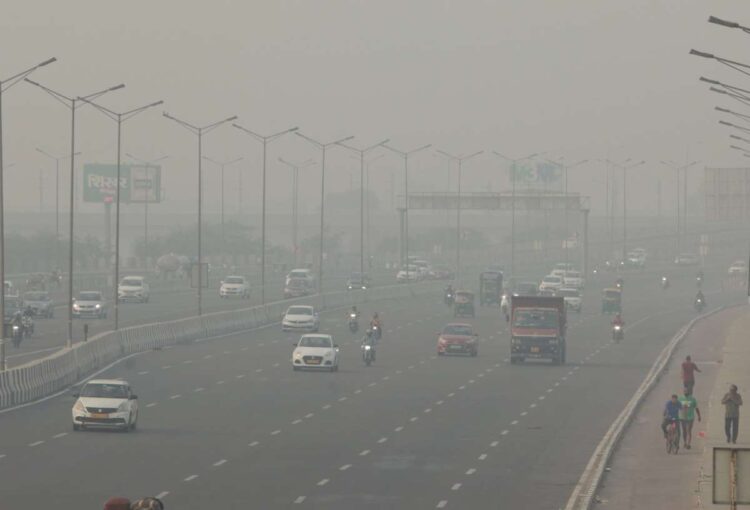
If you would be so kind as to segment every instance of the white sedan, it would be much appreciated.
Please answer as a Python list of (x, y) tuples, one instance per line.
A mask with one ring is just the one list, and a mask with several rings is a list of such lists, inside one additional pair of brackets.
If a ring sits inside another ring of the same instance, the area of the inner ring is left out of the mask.
[(282, 331), (303, 331), (318, 332), (320, 325), (320, 321), (319, 316), (313, 306), (303, 305), (295, 305), (288, 308), (282, 320)]
[(729, 275), (746, 274), (748, 271), (747, 266), (744, 260), (738, 260), (733, 262), (731, 266), (729, 267), (728, 272)]
[(86, 383), (79, 394), (75, 395), (76, 401), (72, 409), (72, 415), (73, 429), (77, 431), (91, 427), (115, 428), (127, 431), (136, 429), (138, 417), (138, 411), (137, 396), (132, 393), (129, 383), (121, 380), (96, 379)]
[(303, 369), (318, 369), (327, 370), (331, 372), (338, 371), (339, 365), (339, 346), (335, 344), (331, 335), (321, 334), (313, 334), (311, 335), (303, 335), (298, 342), (294, 344), (295, 349), (293, 350), (292, 361), (293, 370), (296, 371)]
[(235, 296), (245, 299), (250, 299), (250, 291), (249, 286), (246, 280), (243, 276), (227, 276), (220, 284), (219, 294), (220, 298), (227, 298)]

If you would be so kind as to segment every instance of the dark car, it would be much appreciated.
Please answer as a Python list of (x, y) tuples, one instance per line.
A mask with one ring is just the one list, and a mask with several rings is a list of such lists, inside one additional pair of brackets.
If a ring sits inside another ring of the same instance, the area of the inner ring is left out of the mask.
[(356, 272), (351, 274), (347, 280), (346, 285), (348, 290), (360, 289), (365, 290), (371, 286), (371, 279), (367, 273), (362, 273)]

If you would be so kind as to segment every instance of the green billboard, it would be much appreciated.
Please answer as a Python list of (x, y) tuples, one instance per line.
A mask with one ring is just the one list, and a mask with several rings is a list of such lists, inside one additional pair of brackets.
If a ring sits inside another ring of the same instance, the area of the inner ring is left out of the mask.
[[(154, 165), (145, 165), (123, 164), (120, 168), (120, 203), (158, 203), (161, 199), (161, 167)], [(115, 199), (117, 190), (117, 165), (109, 164), (85, 164), (83, 171), (83, 201), (93, 203), (106, 203), (111, 202)]]

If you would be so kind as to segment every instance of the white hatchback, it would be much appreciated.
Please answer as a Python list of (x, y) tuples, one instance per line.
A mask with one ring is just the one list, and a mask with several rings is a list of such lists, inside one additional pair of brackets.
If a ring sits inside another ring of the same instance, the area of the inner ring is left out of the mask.
[(239, 297), (247, 300), (250, 296), (250, 291), (249, 286), (246, 280), (243, 276), (228, 276), (223, 280), (221, 282), (219, 292), (220, 298)]
[(80, 394), (75, 394), (76, 401), (72, 409), (72, 421), (74, 430), (80, 430), (91, 427), (112, 428), (120, 429), (126, 431), (133, 430), (137, 427), (138, 413), (137, 395), (133, 394), (128, 382), (121, 380), (95, 379), (86, 383), (81, 390)]
[(539, 286), (539, 291), (543, 293), (546, 292), (555, 292), (560, 289), (563, 285), (563, 281), (562, 277), (550, 274), (544, 277), (541, 282)]
[(309, 335), (303, 335), (298, 342), (294, 344), (294, 349), (292, 357), (292, 362), (293, 370), (297, 371), (301, 369), (312, 369), (327, 370), (332, 372), (338, 371), (339, 365), (339, 347), (335, 344), (332, 336), (325, 334), (311, 334)]

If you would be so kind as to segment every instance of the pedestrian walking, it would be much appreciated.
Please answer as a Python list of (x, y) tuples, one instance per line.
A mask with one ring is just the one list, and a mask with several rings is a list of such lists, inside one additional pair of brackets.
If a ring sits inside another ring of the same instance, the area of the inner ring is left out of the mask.
[(738, 432), (739, 416), (739, 408), (742, 404), (742, 398), (738, 391), (738, 387), (733, 384), (730, 387), (730, 391), (724, 395), (721, 402), (725, 407), (725, 431), (727, 443), (731, 443), (736, 444)]
[(682, 428), (683, 442), (686, 449), (691, 449), (692, 437), (692, 433), (695, 416), (697, 416), (699, 423), (702, 419), (700, 410), (697, 401), (694, 396), (685, 390), (684, 395), (679, 398), (681, 406), (679, 413), (680, 421)]
[(693, 362), (689, 354), (685, 359), (681, 366), (682, 370), (682, 374), (683, 386), (685, 391), (692, 395), (695, 382), (695, 372), (701, 372), (697, 365)]

